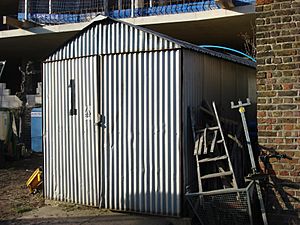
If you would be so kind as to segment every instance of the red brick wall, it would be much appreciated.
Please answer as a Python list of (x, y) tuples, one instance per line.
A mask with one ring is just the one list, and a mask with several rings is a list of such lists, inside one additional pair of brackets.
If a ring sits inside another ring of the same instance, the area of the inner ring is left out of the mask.
[(282, 193), (277, 193), (277, 198), (279, 205), (272, 204), (268, 205), (269, 210), (289, 209), (290, 210), (300, 209), (300, 113), (300, 0), (257, 0), (256, 10), (257, 14), (256, 22), (257, 54), (257, 76), (258, 110), (257, 114), (258, 118), (258, 128), (259, 142), (261, 145), (273, 147), (281, 153), (285, 153), (294, 159), (290, 161), (285, 159), (280, 161), (272, 160), (272, 166), (276, 173), (275, 185)]

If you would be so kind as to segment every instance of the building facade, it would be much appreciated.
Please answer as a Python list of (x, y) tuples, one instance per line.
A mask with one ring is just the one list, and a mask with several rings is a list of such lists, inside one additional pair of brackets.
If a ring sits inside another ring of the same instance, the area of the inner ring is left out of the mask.
[[(274, 174), (271, 178), (274, 187), (271, 192), (267, 206), (270, 213), (284, 216), (284, 219), (279, 219), (280, 224), (288, 224), (288, 220), (292, 221), (291, 215), (297, 216), (297, 211), (300, 207), (299, 202), (300, 194), (299, 189), (300, 175), (299, 177), (300, 165), (300, 104), (300, 81), (299, 77), (300, 73), (300, 5), (299, 1), (258, 0), (256, 8), (257, 14), (256, 24), (257, 50), (257, 89), (258, 97), (257, 102), (258, 132), (260, 144), (272, 148), (282, 154), (286, 154), (292, 158), (292, 160), (284, 159), (271, 161)], [(291, 212), (285, 216), (284, 211)]]

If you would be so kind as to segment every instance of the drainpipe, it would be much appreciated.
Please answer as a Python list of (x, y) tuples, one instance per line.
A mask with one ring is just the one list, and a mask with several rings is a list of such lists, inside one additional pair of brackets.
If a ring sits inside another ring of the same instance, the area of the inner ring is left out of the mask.
[(28, 0), (24, 0), (24, 20), (28, 20)]

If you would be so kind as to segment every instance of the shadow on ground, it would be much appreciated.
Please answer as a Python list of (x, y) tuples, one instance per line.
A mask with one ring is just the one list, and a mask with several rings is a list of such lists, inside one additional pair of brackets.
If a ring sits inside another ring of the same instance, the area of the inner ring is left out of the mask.
[(81, 224), (102, 225), (174, 225), (187, 225), (191, 223), (188, 219), (178, 218), (157, 217), (147, 216), (140, 216), (121, 214), (119, 215), (93, 216), (83, 217), (73, 217), (51, 218), (41, 218), (21, 219), (17, 219), (8, 221), (0, 221), (0, 225), (19, 225), (23, 224), (27, 225), (50, 224), (58, 225), (63, 224), (78, 224), (83, 225)]

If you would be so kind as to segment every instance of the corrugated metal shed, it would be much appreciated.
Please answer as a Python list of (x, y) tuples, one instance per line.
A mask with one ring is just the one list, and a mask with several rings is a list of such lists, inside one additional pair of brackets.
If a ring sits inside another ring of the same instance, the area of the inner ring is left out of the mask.
[[(249, 75), (255, 77), (255, 70), (248, 61), (207, 50), (134, 26), (107, 18), (93, 23), (45, 60), (43, 67), (44, 137), (45, 167), (45, 194), (47, 198), (98, 206), (112, 209), (179, 216), (182, 211), (183, 198), (186, 187), (193, 178), (189, 176), (188, 161), (188, 152), (192, 151), (188, 145), (187, 107), (200, 104), (204, 97), (210, 100), (217, 96), (220, 104), (222, 99), (238, 98), (238, 91), (226, 92), (227, 88), (236, 87), (225, 81), (227, 74), (235, 84)], [(215, 92), (209, 88), (217, 82), (224, 84), (222, 93), (217, 87)], [(241, 92), (247, 91), (249, 85), (246, 81), (241, 88)], [(237, 75), (240, 71), (244, 74)]]

